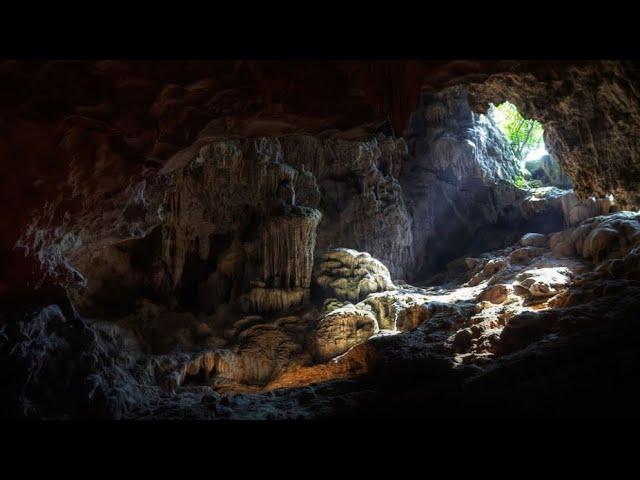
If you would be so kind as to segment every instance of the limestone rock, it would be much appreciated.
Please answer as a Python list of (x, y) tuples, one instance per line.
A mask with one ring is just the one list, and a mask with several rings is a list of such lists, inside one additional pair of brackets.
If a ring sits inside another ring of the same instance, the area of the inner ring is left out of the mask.
[[(513, 156), (503, 135), (487, 117), (474, 113), (470, 107), (467, 88), (456, 86), (437, 92), (423, 93), (419, 108), (412, 117), (408, 131), (409, 150), (412, 156), (401, 177), (404, 192), (410, 201), (408, 205), (413, 218), (413, 249), (415, 260), (411, 274), (431, 272), (443, 267), (449, 261), (466, 253), (471, 248), (478, 253), (500, 247), (491, 242), (504, 242), (511, 232), (499, 228), (498, 223), (514, 224), (523, 218), (517, 207), (526, 194), (514, 185), (521, 169)], [(484, 236), (479, 234), (490, 227), (495, 227)]]
[(350, 303), (351, 302), (335, 299), (337, 298), (326, 298), (323, 304), (323, 310), (322, 308), (323, 313), (328, 313), (332, 311), (342, 307)]
[(358, 302), (371, 293), (390, 290), (396, 290), (386, 266), (366, 252), (359, 252), (353, 249), (337, 248), (324, 253), (324, 261), (319, 264), (314, 275), (316, 283), (323, 288), (330, 292), (330, 295), (342, 300), (348, 300), (352, 302)]
[(255, 325), (243, 331), (240, 335), (241, 344), (236, 356), (236, 371), (226, 374), (237, 381), (260, 384), (266, 383), (275, 377), (279, 372), (292, 365), (293, 357), (302, 352), (302, 346), (291, 335), (274, 325)]
[(469, 286), (475, 286), (488, 279), (492, 277), (496, 273), (508, 266), (508, 261), (504, 258), (495, 258), (486, 262), (480, 271), (471, 278), (468, 283)]
[(404, 276), (412, 267), (413, 236), (410, 215), (405, 204), (405, 195), (398, 178), (403, 164), (407, 156), (407, 147), (404, 139), (378, 135), (365, 141), (349, 141), (339, 138), (320, 139), (311, 136), (283, 139), (283, 146), (286, 157), (295, 159), (294, 165), (313, 173), (317, 180), (317, 184), (323, 195), (318, 207), (323, 212), (323, 219), (318, 231), (317, 247), (320, 252), (339, 247), (348, 247), (367, 252), (387, 265), (394, 276)]
[(571, 241), (572, 230), (565, 230), (565, 231), (553, 233), (550, 237), (550, 247), (554, 254), (561, 256), (571, 256), (575, 254), (575, 250), (574, 245), (572, 239)]
[(496, 284), (489, 287), (483, 291), (479, 298), (482, 301), (488, 301), (494, 304), (501, 304), (508, 300), (510, 295), (513, 293), (513, 288), (509, 285), (500, 284)]
[(561, 267), (559, 268), (539, 268), (525, 271), (516, 277), (519, 285), (529, 291), (529, 293), (535, 297), (544, 297), (556, 295), (562, 289), (567, 287), (573, 275), (567, 268)]
[(542, 224), (557, 226), (562, 229), (563, 219), (562, 199), (567, 195), (567, 191), (559, 189), (555, 187), (539, 187), (528, 190), (525, 197), (520, 204), (519, 208), (524, 218), (532, 220), (538, 217), (543, 219)]
[(321, 218), (320, 212), (310, 208), (298, 207), (286, 215), (273, 217), (268, 220), (262, 235), (262, 249), (263, 281), (271, 286), (287, 290), (291, 288), (310, 288), (315, 246), (316, 230)]
[(2, 402), (4, 411), (21, 418), (37, 417), (60, 418), (70, 414), (82, 418), (122, 418), (131, 410), (147, 404), (157, 398), (161, 391), (155, 384), (153, 364), (142, 353), (136, 339), (131, 333), (112, 324), (104, 322), (89, 322), (76, 318), (66, 318), (57, 305), (51, 305), (20, 321), (7, 324), (0, 335), (0, 378), (5, 389)]
[(520, 263), (527, 262), (536, 257), (541, 255), (546, 251), (542, 248), (530, 246), (526, 246), (515, 250), (509, 255), (509, 260), (514, 263)]
[(631, 250), (640, 240), (640, 217), (636, 212), (623, 212), (608, 215), (595, 217), (585, 220), (571, 232), (571, 239), (577, 253), (585, 258), (591, 258), (596, 262), (612, 257), (621, 257)]
[(425, 304), (428, 300), (428, 296), (418, 293), (408, 293), (396, 291), (387, 291), (370, 294), (361, 302), (356, 304), (356, 308), (369, 306), (374, 314), (381, 329), (396, 330), (406, 330), (414, 328), (428, 318)]
[(252, 311), (257, 313), (284, 312), (301, 306), (309, 301), (309, 288), (303, 288), (286, 289), (276, 288), (269, 288), (253, 287), (247, 296), (243, 297), (245, 311)]
[(361, 309), (352, 305), (348, 305), (330, 312), (321, 317), (312, 336), (313, 351), (318, 361), (324, 361), (344, 353), (353, 346), (363, 342), (380, 330), (375, 317), (370, 311)]
[(547, 154), (539, 158), (530, 160), (526, 162), (525, 166), (532, 176), (532, 179), (540, 180), (544, 185), (548, 185), (564, 189), (570, 189), (572, 186), (572, 182), (562, 171), (557, 161), (551, 156), (551, 155)]
[(566, 225), (570, 227), (574, 227), (584, 220), (597, 216), (610, 213), (615, 209), (615, 202), (612, 196), (608, 195), (602, 198), (597, 198), (592, 196), (580, 201), (574, 192), (570, 192), (562, 198), (562, 207), (565, 219)]
[(546, 236), (541, 234), (535, 233), (527, 233), (520, 239), (520, 243), (524, 246), (541, 247), (546, 247), (548, 242)]

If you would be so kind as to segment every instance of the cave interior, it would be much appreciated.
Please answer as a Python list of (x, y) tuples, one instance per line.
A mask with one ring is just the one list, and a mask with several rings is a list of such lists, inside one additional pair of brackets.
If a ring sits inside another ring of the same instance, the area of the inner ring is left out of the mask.
[[(0, 418), (261, 420), (638, 417), (640, 270), (640, 63), (631, 61), (416, 61), (116, 60), (0, 61), (0, 152), (3, 182), (0, 218)], [(539, 154), (519, 159), (490, 111), (505, 102), (542, 126)]]

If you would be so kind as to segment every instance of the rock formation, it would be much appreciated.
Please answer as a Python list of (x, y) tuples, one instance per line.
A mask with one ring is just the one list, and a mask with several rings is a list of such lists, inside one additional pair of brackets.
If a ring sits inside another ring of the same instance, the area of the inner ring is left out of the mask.
[(562, 196), (561, 203), (566, 226), (574, 226), (588, 218), (617, 211), (618, 207), (612, 195), (599, 198), (592, 196), (580, 201), (572, 191)]
[[(636, 149), (632, 139), (637, 136), (638, 97), (634, 86), (638, 78), (637, 65), (633, 62), (604, 61), (575, 64), (568, 62), (546, 68), (540, 64), (525, 73), (526, 65), (517, 65), (509, 72), (496, 73), (478, 82), (472, 80), (469, 86), (473, 105), (479, 111), (485, 111), (489, 101), (498, 104), (507, 99), (514, 104), (525, 117), (539, 120), (545, 128), (545, 145), (572, 181), (576, 191), (581, 197), (613, 195), (625, 207), (639, 206), (636, 184), (638, 176), (635, 163)], [(553, 99), (550, 105), (542, 99)]]
[(557, 161), (550, 154), (546, 154), (538, 158), (529, 160), (525, 163), (525, 167), (530, 174), (532, 179), (540, 181), (543, 185), (552, 186), (562, 189), (571, 189), (572, 185), (571, 180), (562, 171)]
[[(10, 195), (24, 189), (23, 203), (0, 202), (3, 208), (25, 213), (1, 234), (14, 253), (3, 255), (0, 294), (8, 297), (0, 316), (0, 416), (16, 418), (285, 418), (437, 416), (436, 411), (472, 417), (480, 411), (524, 415), (555, 410), (531, 405), (553, 384), (554, 401), (564, 413), (577, 398), (567, 393), (568, 386), (594, 393), (609, 391), (611, 372), (620, 370), (618, 398), (640, 399), (631, 385), (637, 376), (637, 329), (633, 320), (640, 302), (640, 221), (635, 177), (640, 109), (636, 93), (637, 66), (630, 62), (433, 62), (332, 62), (334, 70), (296, 62), (92, 62), (0, 63), (0, 79), (16, 97), (0, 106), (0, 150), (21, 159), (24, 177), (6, 188)], [(503, 100), (513, 101), (525, 116), (542, 121), (551, 157), (541, 159), (537, 174), (548, 184), (532, 189), (518, 181), (525, 173), (509, 152), (505, 139), (483, 110)]]
[(326, 361), (347, 351), (350, 347), (362, 343), (370, 337), (379, 331), (377, 320), (371, 312), (364, 309), (360, 309), (353, 305), (349, 304), (343, 307), (333, 310), (321, 318), (314, 332), (313, 341), (314, 352), (319, 360)]
[(328, 290), (330, 295), (340, 300), (356, 302), (365, 298), (371, 293), (396, 289), (390, 277), (389, 271), (386, 266), (366, 252), (360, 252), (350, 249), (338, 248), (331, 250), (324, 254), (324, 261), (319, 264), (315, 280), (318, 285)]
[[(473, 113), (469, 105), (467, 89), (453, 86), (436, 94), (423, 94), (420, 109), (413, 115), (408, 135), (412, 156), (402, 176), (403, 184), (413, 218), (414, 251), (417, 260), (414, 265), (422, 275), (443, 267), (447, 262), (467, 251), (479, 252), (511, 243), (532, 225), (527, 225), (530, 216), (518, 209), (527, 193), (516, 186), (516, 179), (521, 173), (519, 165), (511, 153), (503, 136), (487, 117)], [(546, 228), (560, 227), (551, 218), (544, 222)]]

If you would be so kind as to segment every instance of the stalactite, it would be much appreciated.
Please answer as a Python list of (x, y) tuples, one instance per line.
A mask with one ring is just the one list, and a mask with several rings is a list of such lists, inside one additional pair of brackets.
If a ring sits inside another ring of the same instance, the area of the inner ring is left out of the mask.
[(321, 217), (320, 211), (310, 208), (298, 207), (292, 214), (273, 217), (267, 221), (262, 236), (263, 281), (268, 285), (278, 288), (288, 289), (293, 288), (309, 288), (311, 281), (316, 235), (316, 229)]
[(293, 207), (290, 213), (269, 218), (264, 226), (261, 237), (262, 286), (253, 287), (247, 297), (249, 309), (260, 312), (284, 311), (303, 304), (309, 297), (316, 237), (316, 229), (321, 218), (320, 211), (305, 207)]

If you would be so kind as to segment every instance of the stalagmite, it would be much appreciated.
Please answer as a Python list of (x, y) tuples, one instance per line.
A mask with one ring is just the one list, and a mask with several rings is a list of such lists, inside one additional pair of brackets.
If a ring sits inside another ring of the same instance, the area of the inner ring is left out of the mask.
[(314, 353), (318, 360), (325, 361), (343, 353), (353, 346), (363, 342), (380, 330), (375, 317), (372, 312), (349, 304), (327, 314), (320, 319), (312, 338)]
[(336, 248), (325, 253), (324, 257), (325, 261), (320, 263), (315, 273), (315, 280), (317, 284), (331, 292), (331, 295), (343, 300), (356, 302), (361, 300), (371, 293), (397, 289), (392, 281), (388, 270), (386, 266), (366, 252), (359, 252), (353, 249), (341, 248)]

